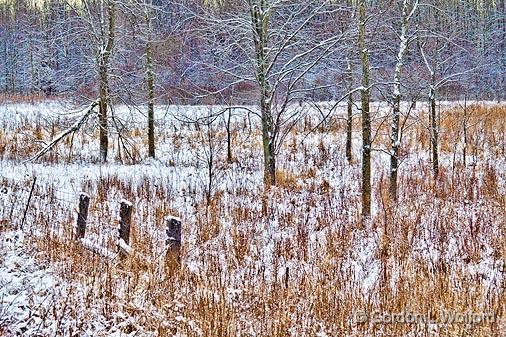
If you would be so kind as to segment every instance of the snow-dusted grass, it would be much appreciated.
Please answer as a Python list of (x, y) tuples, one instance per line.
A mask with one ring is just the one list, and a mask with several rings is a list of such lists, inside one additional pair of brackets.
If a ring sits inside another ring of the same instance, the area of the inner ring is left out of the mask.
[[(3, 236), (2, 258), (6, 261), (0, 275), (14, 284), (34, 275), (21, 291), (21, 302), (12, 298), (13, 287), (2, 284), (0, 322), (6, 335), (36, 331), (41, 336), (349, 336), (500, 336), (505, 327), (504, 279), (506, 206), (505, 108), (488, 103), (470, 109), (466, 166), (462, 157), (462, 112), (457, 103), (443, 103), (441, 119), (441, 174), (436, 180), (432, 176), (423, 104), (408, 120), (402, 147), (403, 159), (399, 174), (400, 189), (398, 206), (388, 201), (388, 138), (387, 105), (379, 102), (375, 108), (374, 199), (372, 219), (364, 222), (360, 216), (360, 120), (356, 118), (353, 164), (347, 163), (344, 154), (345, 122), (340, 118), (344, 107), (331, 120), (315, 129), (319, 114), (307, 105), (305, 118), (290, 132), (278, 160), (278, 186), (265, 193), (262, 184), (261, 144), (257, 121), (238, 114), (233, 118), (233, 162), (227, 162), (224, 121), (218, 118), (209, 135), (207, 127), (180, 121), (208, 114), (209, 107), (157, 107), (158, 160), (145, 160), (145, 142), (142, 109), (117, 108), (115, 112), (124, 129), (129, 156), (113, 133), (110, 151), (113, 160), (107, 165), (96, 164), (98, 140), (91, 121), (74, 139), (71, 153), (69, 139), (36, 163), (21, 163), (35, 154), (42, 145), (35, 140), (47, 140), (72, 123), (75, 116), (59, 115), (62, 105), (2, 105), (0, 140), (0, 218)], [(354, 318), (356, 311), (396, 313), (406, 311), (426, 314), (430, 309), (436, 318), (444, 311), (496, 313), (496, 324), (358, 324)], [(79, 191), (92, 196), (85, 245), (102, 247), (113, 255), (106, 259), (83, 248), (72, 236)], [(116, 254), (119, 200), (128, 199), (134, 208), (131, 256), (122, 261)], [(183, 219), (182, 268), (165, 264), (165, 219), (170, 214)], [(38, 180), (23, 231), (18, 230), (32, 182), (34, 176)], [(38, 275), (47, 279), (41, 289), (53, 299), (44, 306), (36, 284)], [(212, 182), (209, 190), (209, 153), (214, 153)], [(25, 318), (38, 310), (43, 312), (36, 321)], [(36, 296), (31, 305), (27, 296)]]

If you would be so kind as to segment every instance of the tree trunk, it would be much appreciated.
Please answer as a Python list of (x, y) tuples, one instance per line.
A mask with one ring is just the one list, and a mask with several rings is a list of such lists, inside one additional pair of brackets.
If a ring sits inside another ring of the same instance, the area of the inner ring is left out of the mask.
[(99, 126), (100, 130), (99, 134), (100, 144), (100, 162), (107, 162), (108, 150), (108, 88), (108, 84), (107, 67), (101, 64), (99, 72), (100, 81), (99, 96)]
[(431, 85), (429, 98), (430, 104), (431, 139), (432, 161), (434, 177), (437, 177), (439, 172), (438, 148), (438, 132), (437, 121), (436, 98), (436, 90), (434, 86), (435, 85)]
[(362, 125), (362, 203), (362, 215), (365, 217), (369, 217), (371, 213), (371, 124), (369, 106), (370, 93), (369, 84), (369, 58), (365, 40), (366, 36), (366, 0), (359, 0), (359, 28), (358, 41), (362, 66), (362, 88), (361, 93)]
[(15, 94), (17, 89), (17, 76), (16, 72), (18, 60), (17, 59), (17, 48), (15, 47), (16, 48), (12, 48), (12, 52), (11, 56), (12, 58), (10, 78), (10, 83), (11, 89), (10, 89), (13, 94)]
[(231, 124), (232, 114), (231, 108), (229, 108), (228, 111), (226, 126), (227, 138), (227, 162), (230, 163), (233, 161), (232, 146)]
[(4, 87), (3, 89), (5, 93), (8, 93), (8, 71), (9, 67), (8, 58), (8, 43), (9, 42), (5, 41), (3, 43), (3, 60), (4, 66), (3, 64), (4, 72)]
[(154, 76), (153, 61), (152, 50), (151, 27), (151, 23), (150, 12), (148, 8), (146, 8), (145, 17), (148, 33), (147, 31), (146, 52), (146, 85), (148, 101), (148, 156), (155, 159), (155, 141), (154, 118)]
[(390, 166), (390, 178), (389, 193), (392, 200), (397, 202), (398, 198), (398, 179), (399, 157), (399, 152), (401, 139), (399, 127), (400, 123), (401, 86), (401, 80), (404, 57), (408, 49), (409, 39), (407, 35), (409, 26), (410, 19), (416, 10), (418, 5), (418, 0), (415, 0), (412, 10), (410, 12), (408, 6), (411, 0), (404, 0), (403, 2), (400, 41), (397, 58), (397, 63), (394, 71), (393, 108), (391, 126), (391, 137)]
[(466, 167), (467, 165), (467, 153), (468, 139), (467, 130), (468, 126), (467, 124), (468, 120), (467, 107), (467, 93), (465, 94), (464, 103), (464, 111), (463, 130), (463, 143), (464, 141), (463, 150), (463, 166)]
[(35, 70), (34, 61), (33, 48), (34, 46), (32, 34), (30, 32), (29, 37), (29, 52), (30, 72), (30, 93), (32, 97), (31, 98), (33, 101), (33, 96), (35, 93), (36, 89), (35, 82), (36, 84), (35, 77)]
[(261, 107), (262, 129), (263, 152), (264, 154), (264, 185), (268, 187), (276, 184), (276, 169), (274, 149), (273, 139), (272, 134), (273, 134), (272, 121), (271, 108), (270, 104), (266, 98), (262, 94)]
[(399, 134), (400, 107), (400, 98), (401, 100), (400, 93), (398, 95), (394, 94), (392, 122), (391, 129), (391, 141), (390, 164), (390, 179), (389, 192), (390, 196), (393, 201), (397, 201), (398, 199), (397, 188), (398, 190), (398, 178), (399, 156), (400, 139)]
[(254, 38), (256, 58), (256, 75), (260, 90), (261, 95), (260, 100), (260, 104), (262, 128), (262, 137), (264, 160), (264, 184), (267, 188), (276, 184), (276, 164), (275, 151), (274, 147), (275, 135), (271, 106), (271, 86), (267, 78), (268, 61), (267, 57), (268, 41), (268, 24), (269, 20), (268, 5), (265, 1), (259, 1), (258, 3), (250, 5), (252, 23), (254, 32)]
[(100, 161), (104, 163), (107, 161), (108, 151), (108, 109), (110, 101), (109, 92), (109, 63), (114, 41), (115, 31), (115, 4), (114, 0), (109, 0), (107, 3), (107, 8), (108, 24), (107, 37), (102, 36), (103, 45), (101, 47), (98, 51), (99, 75), (99, 118), (100, 136), (99, 134), (100, 142)]
[(506, 56), (505, 58), (506, 52), (506, 0), (501, 0), (498, 5), (499, 9), (501, 31), (500, 40), (501, 41), (500, 45), (501, 55), (503, 56), (501, 59), (501, 80), (500, 78), (501, 87), (499, 97), (504, 100), (506, 97)]
[[(347, 161), (351, 163), (352, 159), (352, 140), (353, 124), (352, 126), (353, 118), (353, 95), (349, 93), (347, 101), (347, 126), (346, 131), (347, 129), (346, 136), (347, 134), (346, 141), (346, 155)], [(347, 62), (347, 67), (348, 87), (348, 91), (351, 92), (353, 85), (353, 77), (351, 61), (348, 57)]]

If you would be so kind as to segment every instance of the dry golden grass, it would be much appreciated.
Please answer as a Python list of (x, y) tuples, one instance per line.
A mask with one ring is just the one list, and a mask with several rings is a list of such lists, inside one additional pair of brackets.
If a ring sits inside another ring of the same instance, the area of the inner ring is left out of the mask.
[[(132, 246), (136, 253), (121, 261), (110, 261), (88, 251), (72, 239), (73, 215), (50, 207), (47, 212), (35, 212), (37, 228), (54, 229), (54, 219), (67, 219), (56, 226), (64, 233), (56, 237), (48, 230), (41, 239), (34, 239), (41, 261), (56, 266), (62, 278), (83, 287), (84, 292), (72, 291), (68, 298), (81, 303), (78, 311), (55, 311), (51, 319), (73, 318), (82, 323), (95, 309), (118, 324), (123, 332), (152, 331), (158, 336), (318, 336), (415, 336), (506, 336), (506, 285), (504, 275), (493, 278), (490, 272), (501, 273), (492, 266), (479, 269), (490, 261), (506, 261), (506, 198), (504, 192), (504, 166), (483, 160), (483, 149), (504, 157), (504, 130), (506, 107), (469, 107), (469, 155), (476, 154), (478, 162), (473, 166), (452, 160), (443, 161), (438, 181), (433, 181), (430, 162), (421, 156), (401, 167), (399, 205), (391, 204), (387, 197), (388, 185), (386, 169), (373, 181), (378, 210), (364, 228), (360, 216), (359, 163), (334, 171), (338, 179), (342, 173), (350, 181), (335, 184), (335, 178), (319, 174), (318, 169), (336, 160), (336, 145), (318, 133), (313, 144), (300, 146), (301, 130), (310, 128), (311, 121), (305, 119), (289, 136), (277, 175), (278, 186), (266, 195), (255, 189), (216, 190), (209, 202), (202, 193), (190, 194), (183, 235), (193, 241), (183, 241), (182, 268), (162, 262), (157, 236), (164, 232), (163, 217), (176, 212), (171, 205), (175, 198), (167, 185), (144, 176), (139, 184), (115, 174), (83, 182), (82, 188), (93, 196), (89, 232), (98, 236), (116, 232), (115, 200), (120, 196), (133, 202), (135, 206)], [(497, 318), (496, 323), (435, 325), (358, 323), (354, 316), (358, 311), (394, 313), (403, 312), (424, 313), (431, 311), (435, 318), (445, 311), (469, 312), (493, 312)], [(444, 112), (441, 121), (441, 154), (451, 159), (462, 122), (461, 110)], [(411, 156), (428, 151), (428, 131), (419, 124), (407, 129), (403, 152)], [(33, 155), (34, 147), (0, 133), (0, 156), (7, 158), (12, 151), (26, 157)], [(162, 132), (159, 139), (171, 139), (175, 151), (198, 148), (199, 131), (187, 131), (184, 136)], [(245, 158), (259, 152), (259, 143), (252, 142), (240, 149), (236, 157)], [(377, 122), (378, 131), (377, 145), (387, 145), (388, 123)], [(118, 311), (134, 319), (125, 326), (114, 320)], [(56, 154), (44, 161), (56, 163), (64, 159)], [(298, 155), (313, 166), (295, 164)], [(343, 124), (329, 132), (337, 135), (345, 129)], [(104, 245), (114, 251), (115, 241), (110, 239)], [(23, 130), (38, 137), (41, 130)], [(51, 193), (41, 190), (37, 195), (50, 197)], [(272, 225), (279, 235), (268, 234)], [(133, 129), (131, 136), (143, 134)], [(379, 277), (368, 279), (368, 272)]]

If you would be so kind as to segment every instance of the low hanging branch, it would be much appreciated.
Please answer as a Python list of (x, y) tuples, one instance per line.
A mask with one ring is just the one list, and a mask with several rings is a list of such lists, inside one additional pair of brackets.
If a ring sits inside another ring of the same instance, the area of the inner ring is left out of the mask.
[(85, 124), (89, 117), (94, 111), (94, 108), (98, 105), (98, 101), (94, 101), (85, 109), (83, 114), (78, 121), (77, 121), (70, 127), (62, 132), (56, 136), (45, 146), (40, 150), (31, 158), (24, 162), (30, 162), (36, 160), (40, 158), (50, 151), (53, 147), (63, 139), (70, 134), (74, 134)]

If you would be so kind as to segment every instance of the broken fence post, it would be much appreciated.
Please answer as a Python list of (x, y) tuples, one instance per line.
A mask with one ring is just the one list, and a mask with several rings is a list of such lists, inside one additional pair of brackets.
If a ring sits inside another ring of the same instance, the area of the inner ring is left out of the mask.
[(167, 249), (167, 256), (170, 260), (174, 260), (180, 262), (181, 238), (182, 222), (180, 218), (169, 216), (166, 220), (166, 231), (167, 237), (166, 241)]
[(120, 201), (120, 216), (119, 237), (118, 248), (120, 251), (122, 250), (129, 254), (130, 251), (130, 238), (131, 224), (132, 212), (133, 208), (131, 203), (124, 199)]
[(79, 202), (79, 210), (77, 218), (76, 237), (77, 240), (82, 239), (85, 237), (86, 225), (88, 215), (88, 211), (90, 199), (89, 195), (83, 192), (80, 193)]

